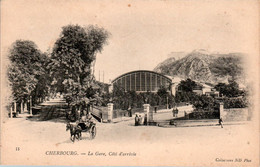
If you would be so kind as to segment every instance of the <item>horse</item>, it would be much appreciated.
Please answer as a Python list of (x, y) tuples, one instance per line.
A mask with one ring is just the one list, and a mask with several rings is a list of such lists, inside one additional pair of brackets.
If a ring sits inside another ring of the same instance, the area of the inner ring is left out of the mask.
[(81, 134), (82, 130), (80, 126), (71, 124), (69, 123), (67, 123), (66, 127), (66, 131), (70, 130), (71, 137), (70, 138), (73, 143), (75, 140), (76, 137), (79, 141), (81, 138)]

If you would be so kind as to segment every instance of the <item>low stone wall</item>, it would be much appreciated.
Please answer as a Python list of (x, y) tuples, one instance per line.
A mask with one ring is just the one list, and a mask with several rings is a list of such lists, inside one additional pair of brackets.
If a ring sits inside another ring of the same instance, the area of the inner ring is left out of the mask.
[(228, 109), (222, 109), (224, 110), (220, 113), (220, 117), (222, 117), (223, 121), (247, 121), (249, 119), (248, 108), (232, 108)]
[(185, 111), (186, 113), (190, 113), (194, 111), (194, 109), (193, 105), (188, 105), (184, 106), (181, 106), (176, 108), (180, 111), (184, 111), (183, 112)]

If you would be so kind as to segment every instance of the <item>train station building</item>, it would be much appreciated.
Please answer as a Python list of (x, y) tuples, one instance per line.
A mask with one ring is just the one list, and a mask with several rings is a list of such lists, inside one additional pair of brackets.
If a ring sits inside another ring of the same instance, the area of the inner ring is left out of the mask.
[(177, 82), (176, 85), (173, 81), (175, 80), (172, 77), (163, 75), (162, 74), (151, 71), (145, 70), (140, 70), (136, 71), (132, 71), (121, 75), (114, 79), (111, 83), (112, 89), (114, 88), (112, 87), (120, 87), (124, 89), (126, 91), (145, 92), (157, 92), (160, 88), (164, 87), (165, 88), (171, 93), (175, 96), (175, 89)]

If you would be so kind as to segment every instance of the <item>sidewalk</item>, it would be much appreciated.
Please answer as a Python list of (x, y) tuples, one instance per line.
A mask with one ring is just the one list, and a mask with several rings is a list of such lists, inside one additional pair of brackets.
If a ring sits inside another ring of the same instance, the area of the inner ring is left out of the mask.
[[(172, 109), (161, 109), (163, 110), (159, 110), (155, 113), (153, 113), (153, 118), (155, 122), (162, 122), (166, 120), (170, 120), (170, 119), (182, 117), (184, 116), (184, 112), (179, 112), (178, 117), (173, 117)], [(135, 116), (133, 114), (133, 117), (123, 117), (113, 118), (112, 122), (115, 123), (121, 122), (124, 121), (134, 120)], [(145, 112), (140, 114), (144, 117)]]
[[(176, 127), (192, 127), (209, 126), (220, 126), (218, 122), (218, 119), (214, 119), (210, 120), (209, 119), (207, 120), (177, 120), (175, 121), (175, 125), (170, 125), (169, 121), (167, 122), (158, 122), (158, 124), (157, 125), (161, 127), (171, 128)], [(223, 124), (224, 128), (226, 125), (239, 125), (248, 124), (248, 121), (236, 121), (232, 122), (224, 122)]]
[[(158, 120), (164, 119), (162, 120), (167, 119), (171, 119), (173, 114), (172, 113), (172, 109), (161, 109), (163, 110), (158, 110), (157, 113), (154, 113), (154, 119), (160, 119)], [(135, 116), (134, 113), (132, 117), (123, 117), (113, 118), (112, 123), (118, 123), (123, 121), (127, 121), (134, 120), (135, 118)], [(141, 113), (141, 114), (144, 118), (144, 114), (146, 113)]]
[(112, 123), (118, 123), (124, 121), (134, 120), (135, 119), (134, 115), (133, 117), (122, 117), (114, 118), (112, 121)]

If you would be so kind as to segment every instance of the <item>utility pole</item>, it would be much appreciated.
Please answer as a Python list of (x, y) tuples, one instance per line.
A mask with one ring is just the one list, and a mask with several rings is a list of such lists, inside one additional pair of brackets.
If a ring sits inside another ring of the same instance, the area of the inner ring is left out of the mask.
[(103, 84), (104, 82), (104, 70), (103, 72)]

